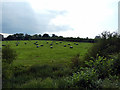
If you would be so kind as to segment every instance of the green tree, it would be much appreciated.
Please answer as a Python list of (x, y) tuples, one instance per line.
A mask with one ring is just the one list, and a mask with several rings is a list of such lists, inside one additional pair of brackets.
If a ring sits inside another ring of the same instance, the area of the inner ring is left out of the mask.
[(50, 37), (49, 34), (45, 34), (47, 33), (43, 34), (42, 38), (43, 37)]

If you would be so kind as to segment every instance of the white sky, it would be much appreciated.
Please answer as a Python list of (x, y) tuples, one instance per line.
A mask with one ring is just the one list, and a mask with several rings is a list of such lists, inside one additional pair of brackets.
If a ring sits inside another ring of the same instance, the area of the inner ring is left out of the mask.
[[(69, 25), (72, 29), (64, 31), (50, 32), (45, 32), (49, 34), (53, 34), (53, 33), (59, 36), (59, 35), (71, 37), (88, 37), (93, 38), (97, 35), (106, 30), (109, 31), (114, 32), (112, 31), (117, 31), (118, 27), (118, 1), (120, 0), (27, 0), (25, 1), (29, 3), (31, 3), (30, 4), (35, 12), (39, 14), (40, 13), (49, 13), (46, 11), (50, 10), (57, 11), (65, 11), (68, 13), (58, 15), (53, 19), (50, 21), (49, 25), (57, 25), (55, 26)], [(15, 0), (12, 1), (17, 1), (18, 0)], [(11, 0), (6, 0), (9, 1)]]

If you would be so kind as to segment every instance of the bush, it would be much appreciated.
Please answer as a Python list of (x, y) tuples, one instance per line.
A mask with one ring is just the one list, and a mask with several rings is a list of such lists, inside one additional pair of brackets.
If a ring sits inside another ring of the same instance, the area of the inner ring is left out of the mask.
[(119, 75), (120, 73), (120, 53), (118, 54), (113, 56), (113, 60), (114, 59), (112, 67), (114, 67), (112, 69), (113, 73), (111, 74), (115, 75)]
[(90, 57), (96, 58), (96, 55), (99, 54), (101, 56), (105, 56), (106, 58), (110, 58), (109, 55), (113, 55), (112, 54), (120, 52), (120, 36), (116, 33), (112, 33), (108, 32), (104, 31), (106, 32), (101, 33), (101, 39), (98, 39), (94, 45), (93, 44), (92, 49), (91, 47), (86, 55), (85, 54), (84, 60), (88, 61), (92, 58)]
[(109, 76), (109, 78), (105, 78), (104, 80), (100, 80), (99, 79), (100, 83), (97, 83), (100, 89), (101, 88), (107, 88), (116, 89), (120, 89), (120, 81), (118, 76)]
[(2, 77), (3, 87), (5, 83), (6, 82), (11, 79), (11, 78), (13, 74), (11, 69), (11, 65), (7, 63), (2, 63)]
[(2, 62), (4, 62), (10, 64), (14, 61), (12, 60), (15, 60), (17, 55), (15, 50), (14, 50), (11, 48), (9, 47), (11, 46), (7, 45), (6, 46), (2, 48)]
[(13, 49), (12, 50), (8, 44), (7, 46), (5, 46), (2, 50), (2, 79), (3, 85), (2, 83), (3, 88), (11, 87), (11, 79), (13, 75), (12, 66), (12, 62), (16, 59), (16, 55), (17, 56), (15, 51)]
[(98, 73), (99, 74), (99, 78), (103, 78), (102, 79), (109, 76), (110, 73), (110, 76), (113, 72), (113, 68), (112, 70), (113, 66), (112, 68), (113, 62), (114, 60), (113, 59), (109, 59), (102, 57), (97, 54), (96, 59), (92, 58), (94, 59), (89, 61), (90, 62), (86, 61), (85, 60), (86, 65), (90, 67), (90, 68), (94, 68), (97, 74)]
[(96, 73), (94, 69), (88, 68), (80, 68), (83, 69), (79, 72), (75, 73), (73, 73), (73, 76), (69, 77), (68, 76), (65, 80), (65, 86), (71, 88), (96, 88), (97, 87), (94, 82), (94, 81), (98, 80), (96, 79), (98, 78)]

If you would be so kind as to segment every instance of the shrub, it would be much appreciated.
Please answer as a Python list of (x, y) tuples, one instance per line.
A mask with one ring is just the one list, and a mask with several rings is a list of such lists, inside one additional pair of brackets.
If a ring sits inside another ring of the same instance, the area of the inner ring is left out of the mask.
[(94, 68), (97, 73), (99, 74), (99, 78), (104, 78), (109, 76), (109, 73), (110, 75), (113, 71), (112, 72), (112, 67), (111, 67), (113, 64), (113, 59), (109, 59), (102, 57), (97, 54), (96, 58), (97, 57), (96, 59), (92, 58), (94, 59), (89, 61), (90, 62), (86, 61), (85, 60), (86, 66), (87, 64), (90, 68)]
[(16, 59), (16, 55), (17, 57), (16, 51), (9, 47), (11, 46), (8, 45), (2, 48), (2, 62), (4, 62), (10, 64)]
[(120, 89), (120, 81), (118, 76), (109, 76), (109, 78), (105, 78), (104, 80), (100, 80), (102, 81), (98, 84), (99, 86), (99, 88), (107, 88), (116, 89)]
[(77, 88), (96, 88), (96, 84), (95, 86), (94, 81), (98, 80), (97, 79), (97, 75), (94, 69), (88, 68), (83, 68), (83, 70), (79, 72), (75, 73), (73, 73), (73, 76), (69, 77), (66, 78), (66, 83), (68, 86), (66, 87)]
[(2, 63), (2, 74), (3, 82), (5, 80), (9, 80), (12, 76), (12, 74), (11, 65), (7, 63)]
[(119, 69), (120, 71), (120, 53), (118, 54), (113, 56), (113, 60), (114, 59), (112, 67), (114, 67), (112, 69), (113, 73), (111, 74), (115, 75), (119, 75), (120, 74)]
[(93, 44), (92, 49), (91, 47), (86, 55), (85, 54), (84, 60), (89, 61), (91, 57), (96, 58), (96, 54), (99, 54), (100, 56), (104, 56), (108, 58), (110, 58), (109, 55), (113, 55), (112, 54), (120, 52), (120, 46), (119, 48), (120, 44), (120, 36), (116, 33), (112, 33), (108, 32), (104, 31), (106, 32), (101, 33), (101, 39), (98, 39), (94, 45)]
[(11, 82), (10, 84), (11, 80), (11, 79), (13, 75), (12, 67), (12, 63), (16, 58), (17, 54), (16, 53), (13, 49), (12, 50), (8, 44), (7, 46), (3, 47), (2, 52), (2, 79), (3, 85), (2, 83), (3, 88), (6, 87), (4, 88), (11, 87)]

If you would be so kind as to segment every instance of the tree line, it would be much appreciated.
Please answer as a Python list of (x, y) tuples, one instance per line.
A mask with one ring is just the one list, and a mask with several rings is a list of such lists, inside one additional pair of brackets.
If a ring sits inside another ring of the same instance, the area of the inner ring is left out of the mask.
[(76, 37), (78, 38), (70, 37), (68, 37), (58, 36), (54, 34), (53, 33), (51, 37), (50, 35), (46, 33), (42, 35), (40, 34), (36, 34), (32, 35), (20, 33), (15, 33), (17, 34), (9, 35), (9, 36), (5, 38), (3, 37), (2, 39), (3, 41), (6, 40), (4, 41), (9, 40), (50, 40), (61, 41), (65, 41), (78, 42), (87, 42), (94, 43), (94, 39), (91, 39), (87, 37), (85, 38)]

